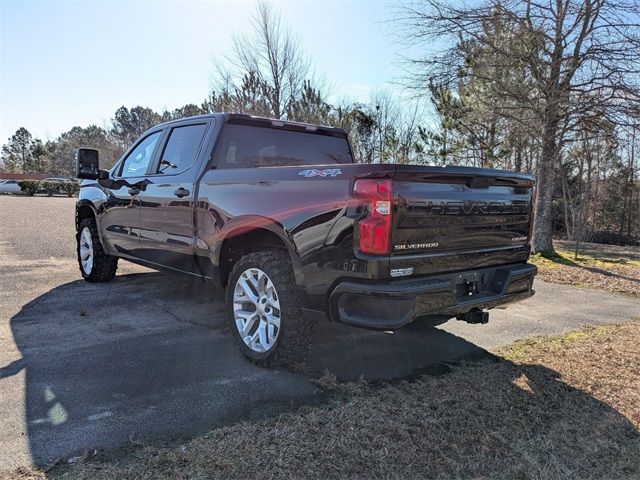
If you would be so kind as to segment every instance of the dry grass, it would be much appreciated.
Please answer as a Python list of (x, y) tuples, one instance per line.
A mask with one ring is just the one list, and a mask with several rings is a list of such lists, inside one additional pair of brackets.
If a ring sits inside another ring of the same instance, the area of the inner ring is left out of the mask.
[[(114, 479), (235, 478), (482, 478), (535, 479), (584, 478), (640, 478), (640, 320), (620, 326), (593, 328), (555, 338), (543, 338), (517, 343), (486, 360), (453, 367), (450, 373), (422, 378), (413, 382), (373, 387), (363, 382), (340, 384), (328, 373), (318, 382), (335, 393), (332, 403), (287, 414), (272, 419), (220, 428), (203, 437), (172, 448), (134, 447), (124, 456), (110, 458), (105, 454), (70, 466), (56, 467), (47, 474), (52, 478)], [(26, 469), (23, 473), (37, 478), (38, 472)]]
[(539, 254), (531, 256), (531, 261), (539, 267), (538, 278), (550, 282), (595, 288), (617, 293), (640, 297), (640, 247), (621, 247), (593, 244), (583, 244), (577, 260), (572, 249), (573, 245), (567, 242), (556, 242), (556, 255), (547, 255)]

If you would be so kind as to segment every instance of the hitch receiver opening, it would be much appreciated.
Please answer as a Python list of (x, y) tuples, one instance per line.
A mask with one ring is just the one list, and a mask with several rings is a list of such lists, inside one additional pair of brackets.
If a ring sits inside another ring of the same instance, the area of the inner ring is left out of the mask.
[(489, 317), (489, 312), (483, 311), (477, 308), (475, 308), (464, 314), (460, 315), (459, 314), (456, 318), (465, 322), (473, 324), (484, 324), (488, 323)]

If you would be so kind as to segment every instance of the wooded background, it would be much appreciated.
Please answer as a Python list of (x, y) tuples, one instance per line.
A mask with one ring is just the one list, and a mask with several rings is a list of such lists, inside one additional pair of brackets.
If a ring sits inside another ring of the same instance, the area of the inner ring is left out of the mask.
[[(209, 96), (200, 104), (189, 104), (171, 111), (157, 112), (141, 106), (118, 108), (108, 126), (77, 126), (53, 140), (42, 141), (22, 127), (3, 145), (0, 158), (5, 171), (74, 176), (75, 150), (82, 145), (100, 149), (102, 168), (109, 168), (145, 130), (163, 121), (211, 112), (236, 112), (343, 127), (348, 131), (357, 161), (371, 163), (410, 163), (440, 165), (465, 165), (521, 171), (537, 175), (537, 194), (533, 251), (553, 251), (552, 238), (637, 245), (640, 238), (640, 2), (636, 0), (561, 0), (519, 1), (499, 0), (471, 2), (424, 0), (399, 5), (389, 22), (399, 41), (424, 54), (400, 59), (406, 75), (395, 81), (405, 88), (402, 97), (381, 89), (373, 93), (368, 103), (330, 102), (328, 83), (314, 74), (313, 63), (302, 49), (302, 41), (267, 2), (257, 4), (251, 32), (234, 38), (229, 54), (218, 60)], [(442, 46), (432, 55), (433, 45)]]

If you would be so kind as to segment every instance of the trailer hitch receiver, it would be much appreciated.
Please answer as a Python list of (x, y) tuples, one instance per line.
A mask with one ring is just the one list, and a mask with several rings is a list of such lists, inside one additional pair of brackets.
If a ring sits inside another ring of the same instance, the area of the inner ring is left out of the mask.
[(475, 308), (464, 314), (460, 315), (459, 314), (456, 318), (465, 322), (473, 324), (484, 324), (488, 323), (489, 317), (489, 312), (483, 311), (477, 308)]

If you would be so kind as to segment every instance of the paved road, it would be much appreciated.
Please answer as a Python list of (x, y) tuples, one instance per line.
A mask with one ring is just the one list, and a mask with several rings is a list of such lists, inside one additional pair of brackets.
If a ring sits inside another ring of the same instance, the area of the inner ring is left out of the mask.
[[(122, 262), (115, 282), (96, 286), (81, 281), (74, 258), (73, 199), (0, 197), (0, 413), (0, 470), (32, 462), (40, 463), (93, 446), (118, 446), (132, 439), (172, 440), (206, 431), (225, 422), (262, 417), (300, 405), (323, 401), (324, 395), (307, 376), (282, 369), (267, 370), (254, 367), (244, 360), (225, 331), (222, 301), (204, 285), (189, 278), (159, 273)], [(489, 325), (468, 325), (454, 320), (436, 329), (415, 325), (395, 333), (373, 332), (323, 322), (317, 328), (317, 339), (310, 353), (309, 369), (316, 372), (331, 371), (341, 378), (390, 379), (447, 367), (442, 365), (527, 336), (563, 332), (582, 325), (621, 321), (640, 315), (640, 302), (598, 292), (536, 282), (537, 295), (526, 302), (492, 313)]]

